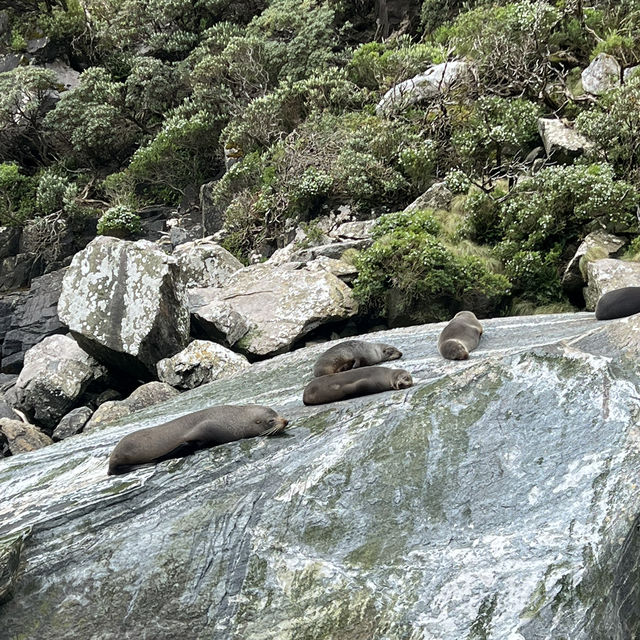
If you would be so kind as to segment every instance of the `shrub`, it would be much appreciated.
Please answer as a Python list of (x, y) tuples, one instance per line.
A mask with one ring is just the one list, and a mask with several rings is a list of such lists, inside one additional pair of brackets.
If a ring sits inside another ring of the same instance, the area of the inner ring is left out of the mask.
[(49, 96), (56, 87), (56, 77), (54, 72), (37, 67), (19, 67), (10, 72), (0, 74), (0, 160), (16, 160), (32, 164), (42, 164), (47, 153), (47, 142), (42, 130), (43, 119), (51, 105)]
[(391, 289), (399, 295), (401, 314), (410, 314), (420, 309), (420, 318), (424, 321), (446, 320), (452, 310), (471, 305), (482, 299), (486, 310), (493, 309), (509, 291), (509, 282), (504, 276), (491, 272), (479, 257), (454, 255), (430, 230), (436, 230), (438, 224), (424, 211), (414, 223), (407, 214), (394, 214), (399, 217), (394, 221), (394, 216), (385, 216), (381, 221), (382, 229), (390, 231), (376, 238), (372, 246), (359, 254), (355, 261), (359, 273), (354, 288), (354, 295), (370, 312), (390, 313), (388, 293)]
[(480, 97), (466, 119), (457, 124), (457, 129), (452, 136), (451, 141), (463, 166), (468, 170), (480, 175), (493, 165), (494, 171), (505, 173), (503, 164), (515, 156), (524, 156), (532, 142), (539, 139), (537, 122), (540, 111), (538, 106), (525, 99), (513, 99), (509, 100), (498, 97)]
[(15, 226), (19, 225), (35, 213), (35, 182), (33, 178), (23, 175), (16, 163), (0, 163), (0, 225)]
[(39, 215), (46, 215), (58, 211), (64, 210), (68, 213), (74, 213), (75, 199), (78, 193), (78, 189), (77, 185), (72, 183), (54, 169), (50, 169), (43, 172), (39, 178), (36, 191), (36, 203)]
[(627, 175), (637, 182), (640, 181), (640, 108), (640, 79), (636, 79), (631, 82), (602, 96), (593, 108), (580, 114), (576, 120), (576, 128), (590, 139), (595, 145), (592, 153), (603, 158), (615, 168), (619, 175)]
[(105, 211), (98, 221), (97, 226), (97, 233), (101, 235), (110, 235), (122, 238), (130, 236), (140, 232), (141, 228), (141, 224), (140, 217), (125, 206), (119, 205)]
[(539, 305), (560, 301), (563, 294), (559, 268), (561, 253), (560, 246), (548, 251), (517, 251), (509, 258), (505, 260), (505, 273), (512, 282), (514, 293), (521, 294), (522, 298), (530, 300)]
[(522, 0), (505, 6), (481, 6), (459, 15), (451, 27), (443, 31), (440, 37), (453, 46), (458, 54), (474, 60), (477, 68), (477, 75), (483, 86), (500, 95), (514, 95), (525, 92), (532, 97), (537, 97), (550, 76), (549, 67), (549, 56), (553, 41), (552, 35), (562, 17), (560, 11), (546, 2)]

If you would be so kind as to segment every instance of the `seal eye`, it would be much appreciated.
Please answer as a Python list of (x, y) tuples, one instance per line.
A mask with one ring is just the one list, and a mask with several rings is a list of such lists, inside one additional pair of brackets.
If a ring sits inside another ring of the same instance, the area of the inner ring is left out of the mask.
[(256, 419), (255, 422), (257, 424), (261, 424), (262, 420), (260, 419)]

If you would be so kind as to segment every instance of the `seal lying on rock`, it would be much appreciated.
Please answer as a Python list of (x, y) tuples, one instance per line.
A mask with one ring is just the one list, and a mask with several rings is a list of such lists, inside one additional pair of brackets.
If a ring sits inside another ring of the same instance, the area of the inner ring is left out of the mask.
[(626, 317), (640, 312), (640, 287), (629, 286), (610, 291), (601, 296), (596, 304), (595, 314), (597, 320), (605, 320)]
[(108, 474), (113, 475), (128, 472), (140, 465), (188, 455), (198, 450), (245, 438), (264, 435), (272, 435), (282, 432), (288, 424), (287, 420), (268, 407), (252, 404), (242, 406), (220, 405), (185, 415), (166, 423), (134, 432), (121, 439), (110, 455)]
[(482, 327), (475, 314), (469, 311), (461, 311), (455, 315), (453, 319), (445, 326), (440, 335), (438, 341), (438, 348), (440, 353), (444, 358), (454, 360), (461, 360), (469, 358), (469, 352), (477, 347), (483, 331)]
[(393, 346), (382, 343), (373, 343), (356, 340), (348, 340), (332, 347), (322, 354), (314, 365), (314, 376), (318, 377), (376, 364), (382, 362), (399, 359), (403, 353)]
[(410, 387), (414, 384), (410, 373), (402, 369), (393, 369), (382, 367), (369, 366), (319, 377), (311, 381), (305, 388), (303, 394), (303, 401), (305, 405), (322, 404), (359, 396), (381, 392), (394, 389), (401, 389)]

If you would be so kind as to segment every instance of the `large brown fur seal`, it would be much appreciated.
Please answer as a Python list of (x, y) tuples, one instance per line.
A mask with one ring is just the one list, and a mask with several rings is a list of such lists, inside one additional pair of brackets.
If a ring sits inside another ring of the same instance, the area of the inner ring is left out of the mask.
[(114, 449), (109, 459), (109, 475), (125, 473), (140, 465), (188, 455), (198, 450), (245, 438), (263, 435), (271, 435), (282, 432), (288, 423), (286, 419), (278, 415), (273, 409), (255, 404), (241, 406), (219, 405), (185, 415), (166, 423), (134, 432), (121, 439)]
[(605, 320), (626, 317), (640, 312), (640, 287), (630, 286), (610, 291), (601, 296), (596, 304), (595, 314), (597, 320)]
[(318, 377), (341, 372), (378, 363), (398, 359), (403, 353), (393, 346), (382, 343), (373, 343), (356, 340), (348, 340), (332, 347), (323, 353), (316, 362), (314, 366), (314, 376)]
[(453, 319), (445, 326), (440, 335), (438, 341), (438, 348), (440, 353), (444, 358), (454, 360), (469, 359), (469, 352), (477, 347), (483, 331), (482, 327), (475, 314), (469, 311), (461, 311), (455, 315)]
[(305, 388), (303, 394), (303, 401), (305, 405), (322, 404), (359, 396), (381, 392), (394, 389), (410, 388), (413, 384), (412, 376), (405, 369), (392, 369), (384, 367), (369, 366), (319, 377), (312, 380)]

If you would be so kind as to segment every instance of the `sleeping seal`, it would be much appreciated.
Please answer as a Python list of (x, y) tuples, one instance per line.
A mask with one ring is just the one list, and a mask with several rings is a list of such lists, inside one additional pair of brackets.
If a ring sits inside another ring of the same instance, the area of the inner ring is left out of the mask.
[(444, 358), (454, 360), (469, 359), (469, 352), (477, 347), (483, 331), (482, 327), (475, 314), (469, 311), (461, 311), (455, 315), (453, 319), (445, 326), (440, 335), (438, 341), (438, 348), (440, 353)]
[(179, 417), (166, 423), (134, 432), (121, 439), (110, 455), (108, 474), (113, 475), (128, 472), (140, 465), (188, 455), (198, 450), (241, 439), (263, 435), (272, 435), (283, 431), (289, 422), (270, 408), (254, 404), (241, 406), (223, 405), (215, 406)]
[(626, 317), (640, 312), (640, 287), (630, 286), (610, 291), (601, 296), (596, 304), (595, 314), (597, 320), (605, 320)]
[(384, 367), (370, 366), (318, 377), (312, 380), (305, 388), (303, 394), (303, 401), (305, 405), (322, 404), (365, 395), (396, 389), (403, 389), (413, 386), (412, 376), (404, 369), (392, 369)]
[(332, 347), (323, 353), (316, 362), (314, 366), (314, 376), (318, 377), (376, 364), (382, 362), (399, 359), (403, 353), (393, 346), (382, 343), (374, 343), (357, 340), (348, 340)]

